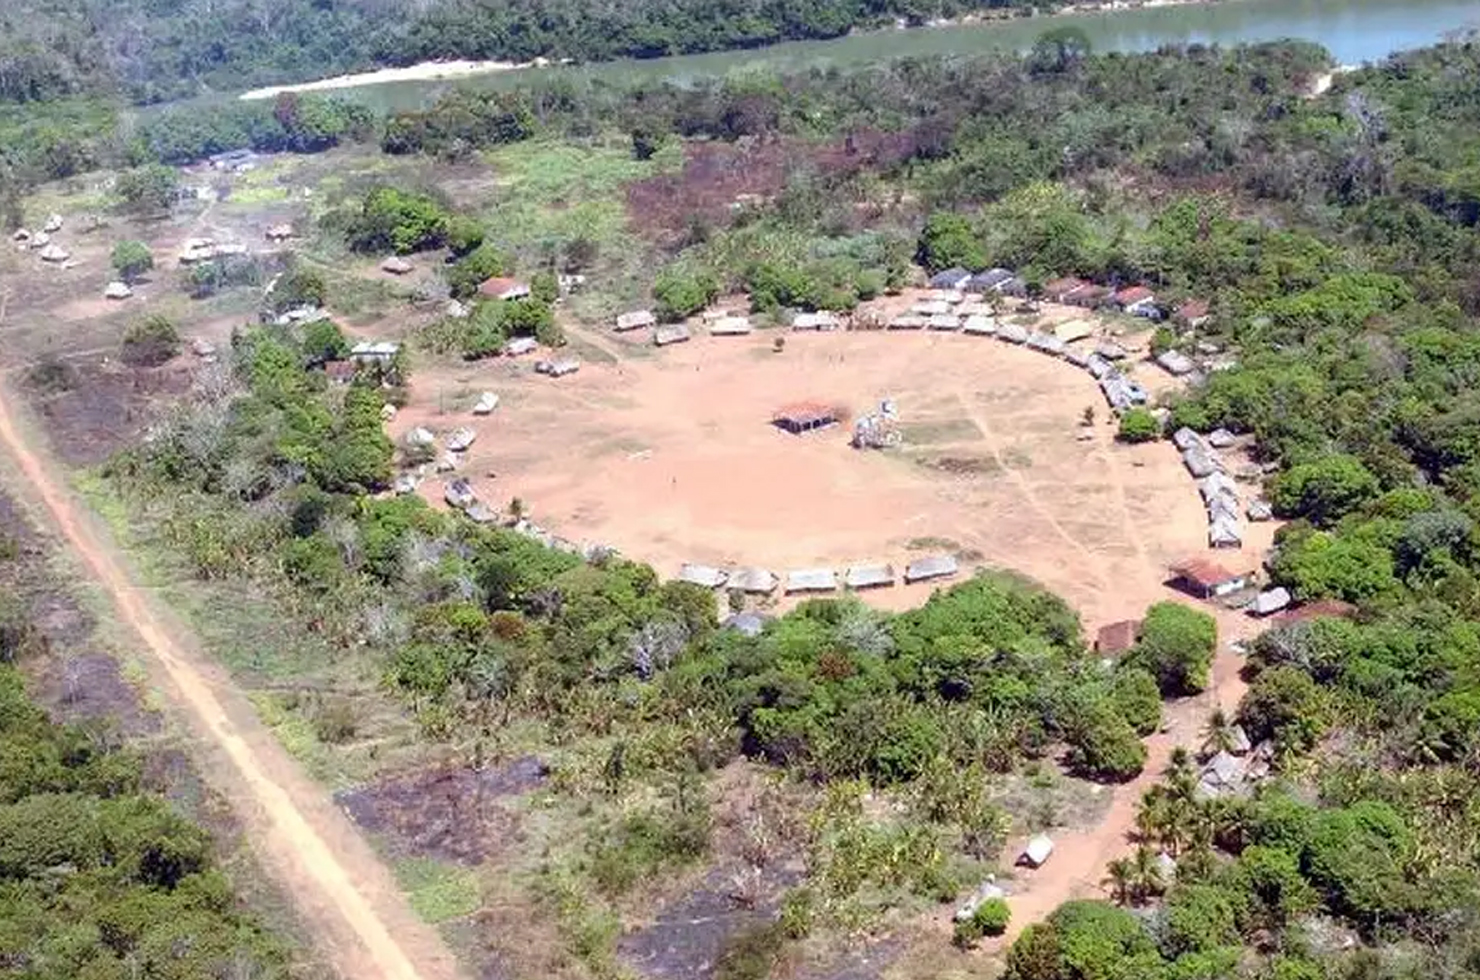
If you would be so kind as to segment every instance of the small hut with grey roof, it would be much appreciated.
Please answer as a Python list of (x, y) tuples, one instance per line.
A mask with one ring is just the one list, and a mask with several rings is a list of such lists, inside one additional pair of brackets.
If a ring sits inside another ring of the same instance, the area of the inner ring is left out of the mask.
[(835, 571), (829, 568), (795, 569), (787, 573), (786, 592), (790, 594), (813, 592), (831, 592), (837, 590), (837, 577)]
[(917, 559), (906, 566), (904, 577), (906, 584), (953, 576), (959, 572), (959, 564), (955, 556), (945, 555)]
[(895, 571), (892, 565), (885, 563), (880, 564), (861, 564), (850, 566), (844, 571), (844, 583), (847, 588), (856, 590), (891, 586), (895, 584)]
[(728, 575), (724, 570), (711, 566), (695, 563), (685, 563), (681, 565), (678, 577), (681, 581), (707, 588), (717, 588), (725, 584), (728, 579)]
[(616, 317), (615, 328), (616, 332), (624, 332), (653, 326), (657, 322), (654, 314), (648, 310), (638, 310), (621, 314)]
[(733, 569), (728, 573), (727, 584), (729, 588), (749, 594), (768, 595), (774, 592), (778, 583), (777, 576), (771, 571), (757, 567), (741, 567)]

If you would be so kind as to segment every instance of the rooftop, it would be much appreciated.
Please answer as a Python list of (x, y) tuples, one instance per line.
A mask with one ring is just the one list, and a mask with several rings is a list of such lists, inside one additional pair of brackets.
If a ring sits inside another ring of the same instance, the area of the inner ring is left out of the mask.
[(485, 297), (504, 299), (515, 298), (529, 294), (530, 288), (528, 284), (516, 279), (504, 277), (493, 277), (484, 281), (479, 287), (478, 292)]
[(906, 583), (911, 583), (930, 579), (955, 575), (959, 569), (959, 563), (954, 556), (946, 555), (923, 558), (909, 563), (905, 570), (904, 576)]
[(837, 421), (838, 413), (834, 408), (819, 402), (801, 401), (780, 406), (773, 414), (772, 422), (799, 428), (808, 428)]
[(1170, 571), (1177, 577), (1203, 588), (1210, 588), (1245, 577), (1245, 573), (1236, 573), (1216, 562), (1202, 557), (1191, 558), (1171, 567)]
[(725, 571), (715, 567), (694, 563), (684, 563), (680, 568), (678, 580), (707, 588), (716, 588), (724, 584), (728, 577)]
[(893, 585), (895, 581), (895, 570), (891, 564), (866, 564), (850, 566), (844, 571), (844, 584), (849, 588), (857, 589)]
[(786, 589), (787, 593), (804, 592), (827, 592), (837, 590), (837, 575), (831, 568), (814, 568), (788, 571)]

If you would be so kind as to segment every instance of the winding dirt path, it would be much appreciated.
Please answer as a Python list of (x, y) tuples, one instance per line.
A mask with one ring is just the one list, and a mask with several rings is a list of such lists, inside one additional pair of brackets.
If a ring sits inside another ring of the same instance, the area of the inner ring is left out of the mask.
[(85, 572), (105, 592), (120, 622), (137, 634), (148, 657), (151, 681), (163, 691), (193, 732), (202, 773), (231, 802), (264, 866), (293, 902), (327, 962), (346, 980), (453, 980), (459, 975), (454, 960), (433, 929), (412, 915), (388, 870), (323, 790), (308, 779), (256, 716), (255, 711), (220, 667), (203, 656), (188, 629), (159, 602), (132, 581), (127, 566), (90, 514), (76, 502), (42, 451), (27, 444), (26, 433), (12, 413), (10, 394), (0, 387), (0, 453), (22, 499), (41, 508), (58, 535), (80, 559)]

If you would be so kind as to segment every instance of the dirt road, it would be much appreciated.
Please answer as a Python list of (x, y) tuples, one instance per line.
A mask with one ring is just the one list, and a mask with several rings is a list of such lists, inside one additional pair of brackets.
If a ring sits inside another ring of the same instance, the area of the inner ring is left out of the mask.
[[(1063, 902), (1075, 899), (1107, 897), (1102, 884), (1108, 863), (1133, 851), (1131, 836), (1140, 799), (1160, 779), (1174, 748), (1181, 746), (1197, 751), (1208, 715), (1218, 707), (1232, 714), (1247, 688), (1240, 674), (1242, 659), (1228, 648), (1230, 640), (1247, 639), (1258, 633), (1261, 625), (1240, 613), (1199, 607), (1213, 613), (1218, 622), (1219, 649), (1212, 668), (1209, 686), (1205, 693), (1167, 707), (1164, 730), (1146, 739), (1147, 762), (1140, 776), (1115, 788), (1111, 804), (1097, 825), (1079, 832), (1054, 835), (1054, 854), (1041, 869), (1024, 872), (1013, 885), (1014, 893), (1008, 900), (1013, 916), (1004, 936), (990, 944), (990, 949), (1004, 949), (1027, 926), (1043, 920)], [(1014, 858), (1017, 852), (1010, 848), (1005, 857)]]
[(84, 571), (104, 590), (120, 621), (138, 634), (149, 660), (151, 682), (161, 689), (195, 736), (202, 772), (231, 802), (263, 864), (291, 898), (326, 959), (341, 976), (355, 980), (452, 980), (459, 975), (454, 960), (433, 929), (412, 915), (388, 870), (321, 789), (307, 778), (258, 719), (256, 713), (220, 667), (207, 659), (181, 622), (131, 580), (127, 565), (85, 508), (73, 498), (43, 452), (31, 446), (11, 407), (17, 403), (0, 387), (0, 464), (19, 477), (17, 490), (79, 558)]

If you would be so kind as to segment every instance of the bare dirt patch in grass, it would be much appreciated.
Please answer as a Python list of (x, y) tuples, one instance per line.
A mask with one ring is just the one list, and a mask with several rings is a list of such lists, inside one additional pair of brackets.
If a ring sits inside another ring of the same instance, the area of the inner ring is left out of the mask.
[[(1080, 417), (1086, 405), (1108, 414), (1091, 377), (1068, 363), (990, 339), (956, 335), (849, 332), (823, 335), (790, 334), (784, 354), (770, 354), (769, 337), (700, 337), (641, 360), (584, 365), (578, 374), (553, 380), (530, 373), (523, 360), (423, 368), (415, 377), (411, 401), (391, 426), (396, 437), (418, 424), (444, 431), (466, 423), (481, 433), (461, 471), (484, 500), (499, 508), (518, 496), (535, 519), (569, 540), (611, 545), (671, 576), (685, 560), (717, 565), (760, 564), (776, 569), (909, 559), (913, 540), (937, 538), (989, 565), (1017, 570), (1070, 600), (1090, 626), (1136, 615), (1162, 597), (1165, 565), (1205, 549), (1206, 520), (1194, 485), (1167, 444), (1120, 446), (1103, 420), (1080, 442)], [(849, 448), (846, 425), (793, 437), (768, 424), (776, 407), (802, 399), (869, 411), (885, 396), (897, 401), (904, 424), (960, 438), (934, 451), (860, 452)], [(485, 420), (437, 410), (446, 393), (464, 388), (496, 391), (506, 400)], [(892, 609), (917, 605), (932, 589), (921, 585), (870, 591), (866, 600)], [(421, 491), (440, 504), (443, 481), (431, 477)], [(1135, 375), (1160, 387), (1159, 371), (1138, 363)], [(1253, 550), (1223, 559), (1258, 563)]]
[(506, 765), (478, 772), (466, 767), (413, 773), (336, 794), (336, 802), (366, 831), (384, 837), (392, 854), (450, 861), (470, 866), (478, 864), (506, 843), (514, 822), (513, 816), (497, 804), (500, 798), (527, 792), (541, 785), (549, 772), (541, 761), (528, 755)]
[(49, 433), (57, 454), (70, 465), (91, 465), (102, 461), (118, 450), (136, 442), (139, 434), (165, 403), (189, 390), (194, 365), (182, 357), (158, 369), (132, 368), (99, 355), (68, 362), (76, 373), (66, 390), (41, 390), (30, 384), (25, 389)]

